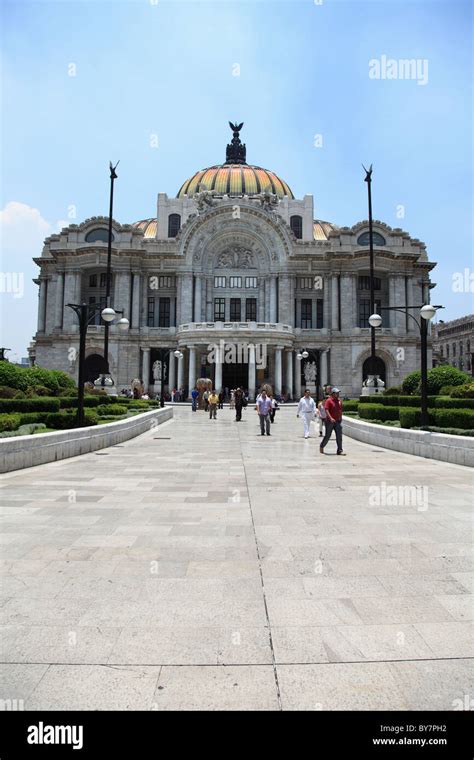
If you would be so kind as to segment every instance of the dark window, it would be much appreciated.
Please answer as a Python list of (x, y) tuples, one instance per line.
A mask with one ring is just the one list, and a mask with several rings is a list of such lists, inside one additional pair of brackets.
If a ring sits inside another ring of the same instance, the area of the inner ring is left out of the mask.
[(178, 214), (170, 214), (168, 218), (168, 237), (171, 238), (176, 237), (180, 229), (181, 220), (181, 216)]
[[(359, 276), (359, 290), (363, 290), (370, 291), (370, 276)], [(374, 290), (381, 290), (381, 279), (374, 276)]]
[(463, 344), (464, 343), (460, 342), (459, 347), (459, 352), (462, 357), (463, 354)]
[[(101, 313), (97, 310), (94, 315), (93, 320), (89, 323), (92, 325), (100, 325), (101, 321), (100, 314)], [(94, 296), (90, 296), (89, 299), (89, 304), (91, 305), (95, 305), (96, 303), (96, 297)]]
[[(360, 299), (359, 304), (359, 328), (370, 328), (369, 319), (371, 315), (370, 308), (370, 299)], [(382, 321), (381, 327), (387, 327), (387, 314), (386, 310), (383, 315), (382, 313), (381, 306), (381, 300), (375, 299), (375, 311), (377, 314), (382, 314)]]
[(214, 321), (225, 321), (225, 298), (214, 298)]
[(453, 357), (456, 356), (456, 345), (454, 342), (452, 345), (452, 351)]
[(159, 298), (159, 327), (170, 327), (170, 298)]
[(449, 358), (450, 350), (449, 344), (447, 344), (446, 347), (446, 354), (447, 358)]
[(317, 308), (316, 313), (316, 328), (319, 329), (323, 328), (323, 299), (317, 299), (317, 305), (316, 303)]
[(301, 329), (312, 329), (312, 299), (302, 299), (301, 304)]
[(294, 215), (290, 217), (290, 226), (296, 238), (302, 239), (302, 217), (298, 215)]
[(241, 300), (236, 298), (230, 298), (230, 321), (235, 322), (241, 320)]
[[(104, 228), (98, 228), (91, 231), (86, 235), (85, 240), (90, 243), (99, 241), (102, 242), (108, 242), (108, 230)], [(111, 239), (114, 240), (114, 237), (112, 233)]]
[(100, 274), (100, 286), (101, 288), (105, 288), (107, 284), (107, 274), (108, 273), (104, 272)]
[(97, 274), (93, 274), (89, 276), (89, 287), (97, 287)]
[[(369, 246), (370, 242), (369, 232), (368, 231), (361, 234), (357, 240), (357, 244), (363, 246)], [(386, 242), (382, 235), (376, 232), (373, 232), (373, 244), (380, 246), (385, 246)]]
[(246, 321), (257, 321), (257, 298), (246, 298)]
[(155, 300), (153, 297), (149, 297), (148, 300), (147, 324), (148, 327), (154, 327), (155, 307)]

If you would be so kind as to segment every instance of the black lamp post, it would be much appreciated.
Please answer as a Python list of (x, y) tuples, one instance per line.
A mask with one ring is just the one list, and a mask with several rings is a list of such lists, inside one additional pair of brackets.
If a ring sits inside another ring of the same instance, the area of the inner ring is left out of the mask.
[(0, 350), (0, 361), (10, 361), (6, 358), (5, 353), (7, 351), (11, 351), (11, 349), (9, 348), (1, 347)]
[[(161, 362), (161, 376), (160, 399), (160, 406), (162, 409), (165, 405), (164, 398), (164, 372), (165, 360), (171, 349), (167, 348), (154, 349), (154, 353), (158, 355), (158, 357)], [(179, 360), (183, 358), (182, 352), (178, 348), (174, 352), (174, 356)], [(148, 384), (149, 378), (144, 378), (145, 382)]]
[[(372, 203), (371, 192), (372, 173), (373, 169), (371, 164), (368, 170), (363, 166), (366, 176), (364, 180), (367, 184), (368, 196), (368, 210), (369, 232), (369, 255), (370, 277), (370, 312), (372, 316), (375, 312), (375, 301), (374, 278), (374, 261), (373, 238)], [(377, 382), (375, 370), (375, 363), (376, 359), (375, 348), (375, 329), (371, 324), (371, 344), (370, 367), (370, 373), (373, 377), (374, 381), (374, 387), (377, 387)]]
[[(110, 171), (110, 189), (109, 212), (108, 235), (107, 265), (106, 274), (106, 308), (111, 308), (111, 261), (112, 239), (113, 200), (114, 186), (114, 180), (118, 177), (115, 170), (119, 162), (114, 167), (110, 161), (109, 165)], [(106, 321), (104, 332), (104, 357), (106, 368), (106, 374), (110, 374), (108, 357), (109, 335), (109, 325)], [(102, 374), (102, 386), (106, 380)]]
[[(406, 314), (414, 320), (420, 330), (421, 346), (421, 358), (420, 362), (421, 374), (421, 425), (426, 427), (429, 423), (428, 406), (427, 377), (427, 345), (428, 323), (434, 316), (437, 310), (445, 307), (427, 304), (420, 306), (406, 306), (382, 307), (382, 310), (392, 310)], [(382, 321), (381, 315), (373, 313), (369, 319), (369, 322), (373, 330), (381, 325)], [(411, 309), (419, 309), (420, 322), (410, 312)]]
[[(114, 319), (117, 314), (123, 314), (123, 311), (108, 309), (102, 309), (101, 305), (97, 304), (67, 304), (76, 314), (78, 318), (80, 339), (79, 348), (78, 375), (78, 395), (77, 418), (77, 426), (80, 427), (84, 426), (84, 369), (87, 328), (93, 322), (98, 311), (101, 311), (101, 315), (106, 324)], [(119, 329), (124, 330), (128, 329), (129, 325), (128, 319), (122, 317), (117, 323)]]

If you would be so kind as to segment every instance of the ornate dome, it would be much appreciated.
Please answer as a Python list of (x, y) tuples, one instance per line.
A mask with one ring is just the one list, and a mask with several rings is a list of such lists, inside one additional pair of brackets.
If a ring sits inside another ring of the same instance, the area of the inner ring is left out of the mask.
[(232, 197), (253, 196), (267, 190), (281, 198), (287, 196), (292, 199), (295, 197), (287, 184), (273, 172), (254, 165), (247, 165), (246, 160), (246, 146), (241, 143), (239, 133), (244, 123), (239, 125), (228, 122), (233, 132), (233, 138), (231, 144), (227, 145), (226, 160), (224, 164), (212, 166), (197, 172), (190, 178), (185, 181), (178, 192), (177, 197), (181, 198), (185, 196), (191, 197), (202, 188), (222, 195), (226, 194)]

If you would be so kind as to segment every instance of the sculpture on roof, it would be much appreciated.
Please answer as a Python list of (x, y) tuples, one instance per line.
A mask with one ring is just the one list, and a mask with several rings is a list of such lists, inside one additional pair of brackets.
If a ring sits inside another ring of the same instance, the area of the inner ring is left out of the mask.
[(246, 164), (246, 145), (241, 143), (239, 132), (242, 128), (244, 123), (234, 124), (229, 121), (229, 125), (233, 132), (233, 138), (230, 144), (227, 145), (226, 152), (226, 164)]

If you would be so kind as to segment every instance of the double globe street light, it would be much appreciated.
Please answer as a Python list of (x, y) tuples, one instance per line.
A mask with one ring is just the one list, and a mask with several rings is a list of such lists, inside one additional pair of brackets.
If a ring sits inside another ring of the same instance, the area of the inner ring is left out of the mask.
[[(438, 310), (445, 307), (437, 305), (426, 304), (421, 306), (382, 307), (381, 310), (390, 311), (396, 311), (405, 314), (413, 319), (417, 325), (420, 331), (421, 343), (421, 425), (426, 427), (429, 423), (428, 406), (427, 373), (427, 346), (428, 324), (433, 318)], [(368, 321), (372, 328), (379, 328), (382, 323), (382, 315), (373, 312)], [(420, 321), (410, 313), (410, 309), (419, 309)]]
[[(97, 312), (100, 312), (102, 318), (108, 327), (115, 320), (118, 315), (123, 315), (123, 311), (107, 307), (102, 309), (101, 305), (81, 303), (83, 304), (67, 304), (77, 315), (79, 323), (79, 335), (80, 333), (78, 372), (78, 395), (77, 418), (77, 426), (80, 427), (84, 426), (84, 369), (87, 329), (95, 319)], [(115, 323), (120, 331), (125, 332), (129, 327), (129, 320), (123, 316)], [(109, 378), (104, 378), (106, 383)], [(114, 381), (110, 378), (112, 385)]]

